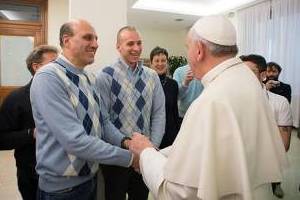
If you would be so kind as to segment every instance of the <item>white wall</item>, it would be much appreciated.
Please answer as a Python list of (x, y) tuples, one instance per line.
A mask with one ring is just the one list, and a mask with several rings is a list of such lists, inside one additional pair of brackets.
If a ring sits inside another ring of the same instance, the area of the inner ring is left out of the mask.
[(110, 64), (119, 56), (115, 48), (116, 36), (118, 30), (123, 26), (127, 24), (127, 1), (112, 0), (108, 1), (104, 0), (91, 0), (87, 3), (81, 0), (49, 0), (48, 3), (48, 44), (59, 46), (59, 30), (61, 25), (70, 19), (76, 19), (81, 18), (85, 19), (91, 23), (95, 29), (99, 37), (98, 44), (99, 42), (99, 47), (96, 55), (95, 62), (89, 69), (93, 71), (100, 67)]
[[(141, 57), (144, 58), (149, 58), (150, 53), (153, 48), (157, 46), (159, 46), (167, 49), (169, 53), (170, 57), (171, 55), (182, 56), (186, 56), (186, 46), (185, 48), (186, 37), (188, 30), (175, 31), (171, 30), (166, 30), (148, 29), (141, 27), (137, 27), (140, 32), (142, 36), (144, 47), (144, 49)], [(237, 20), (235, 12), (231, 15), (226, 17), (232, 22), (235, 27), (237, 26)]]
[(69, 17), (69, 0), (49, 0), (48, 3), (48, 44), (53, 45), (59, 47), (59, 34), (60, 26), (67, 21), (68, 21)]
[(142, 36), (144, 49), (142, 53), (142, 58), (149, 58), (150, 53), (153, 48), (157, 46), (159, 46), (167, 49), (169, 53), (170, 57), (172, 55), (181, 56), (179, 55), (185, 56), (186, 54), (185, 42), (186, 36), (186, 30), (178, 31), (156, 30), (139, 28), (137, 27)]
[[(144, 48), (141, 58), (149, 58), (150, 53), (153, 48), (157, 46), (159, 46), (167, 49), (169, 53), (170, 57), (171, 55), (182, 56), (186, 56), (186, 46), (185, 48), (186, 37), (188, 30), (175, 31), (173, 30), (166, 30), (148, 29), (141, 27), (137, 27), (137, 28), (140, 32), (142, 36)], [(227, 16), (230, 21), (232, 22), (235, 27), (237, 26), (237, 22), (236, 13), (232, 12), (234, 13), (229, 16)]]
[[(115, 47), (117, 31), (123, 26), (127, 24), (127, 6), (126, 1), (112, 0), (108, 1), (104, 0), (90, 0), (88, 4), (83, 2), (82, 0), (50, 0), (48, 3), (48, 44), (59, 46), (59, 29), (62, 24), (72, 18), (83, 18), (89, 21), (94, 26), (99, 38), (99, 46), (95, 61), (90, 70), (97, 70), (97, 68), (110, 64), (118, 57), (118, 53)], [(185, 42), (186, 30), (178, 31), (157, 30), (141, 28), (137, 27), (141, 34), (143, 40), (144, 48), (141, 58), (148, 58), (152, 49), (157, 46), (160, 46), (167, 49), (170, 56), (173, 55), (179, 56), (180, 55), (186, 56)]]
[(115, 46), (117, 32), (119, 29), (127, 24), (127, 1), (123, 0), (89, 0), (88, 2), (80, 0), (71, 0), (69, 4), (69, 12), (70, 18), (83, 18), (89, 21), (94, 27), (99, 37), (99, 46), (95, 62), (92, 66), (91, 70), (97, 70), (96, 68), (102, 67), (106, 65), (110, 64), (115, 61), (118, 56)]

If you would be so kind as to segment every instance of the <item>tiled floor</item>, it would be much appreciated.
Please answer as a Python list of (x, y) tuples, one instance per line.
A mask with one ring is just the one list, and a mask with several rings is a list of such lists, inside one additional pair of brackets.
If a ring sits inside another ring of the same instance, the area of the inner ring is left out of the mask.
[(0, 151), (0, 199), (3, 200), (22, 200), (22, 199), (17, 189), (16, 173), (15, 160), (14, 158), (13, 151)]
[[(284, 180), (282, 184), (282, 187), (285, 192), (285, 195), (284, 200), (300, 200), (299, 183), (300, 185), (300, 141), (297, 137), (296, 135), (296, 131), (293, 131), (291, 140), (291, 144), (290, 149), (288, 153), (288, 157), (290, 165), (290, 166), (285, 172)], [(276, 199), (275, 197), (274, 200)]]
[[(298, 189), (300, 182), (300, 140), (296, 136), (295, 130), (292, 135), (291, 145), (290, 150), (288, 153), (288, 157), (290, 162), (290, 168), (287, 169), (285, 173), (285, 178), (282, 184), (282, 187), (285, 192), (284, 200), (300, 200), (300, 193)], [(15, 163), (13, 155), (13, 151), (0, 151), (0, 200), (20, 200), (22, 199), (17, 189), (16, 176), (16, 172)], [(278, 198), (274, 197), (274, 200)], [(151, 197), (148, 199), (152, 199)]]

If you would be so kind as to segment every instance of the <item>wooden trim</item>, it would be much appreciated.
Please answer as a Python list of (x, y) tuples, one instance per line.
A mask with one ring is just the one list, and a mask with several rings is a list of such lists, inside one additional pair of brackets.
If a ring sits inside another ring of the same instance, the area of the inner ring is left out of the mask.
[(15, 23), (15, 24), (3, 22), (4, 21), (0, 21), (0, 31), (1, 35), (5, 34), (14, 35), (22, 35), (24, 34), (23, 31), (31, 32), (35, 32), (41, 30), (42, 26), (41, 24), (23, 23)]
[(1, 87), (0, 88), (0, 105), (1, 105), (4, 99), (14, 90), (20, 87), (12, 86), (3, 86)]
[(44, 44), (47, 44), (48, 42), (48, 0), (42, 1), (44, 3), (42, 4), (41, 4), (43, 12), (41, 12), (41, 19), (43, 27), (42, 32), (42, 34), (41, 34), (43, 37)]
[(34, 46), (36, 46), (40, 44), (44, 44), (45, 42), (44, 38), (42, 35), (41, 25), (24, 25), (20, 26), (13, 24), (7, 24), (7, 26), (4, 24), (0, 22), (0, 35), (17, 36), (32, 36), (34, 39)]
[(34, 4), (32, 5), (40, 4), (44, 2), (44, 0), (1, 0), (1, 2), (5, 3), (23, 5), (30, 5)]
[[(48, 0), (1, 0), (1, 3), (4, 3), (18, 5), (24, 5), (39, 6), (41, 13), (40, 17), (40, 21), (20, 21), (0, 20), (0, 35), (15, 36), (32, 36), (34, 39), (34, 46), (42, 44), (47, 44), (47, 40), (48, 20), (47, 16), (48, 14)], [(0, 105), (3, 100), (10, 92), (19, 87), (13, 86), (0, 86)]]
[(33, 5), (38, 6), (40, 7), (41, 15), (40, 21), (16, 21), (4, 20), (0, 20), (0, 35), (26, 36), (30, 36), (34, 37), (34, 45), (36, 46), (42, 44), (47, 44), (47, 32), (48, 24), (47, 20), (48, 20), (47, 16), (48, 12), (48, 1), (46, 0), (1, 0), (2, 3), (5, 3), (19, 5)]
[(7, 26), (39, 26), (42, 24), (39, 22), (23, 21), (19, 20), (18, 21), (4, 20), (0, 20), (0, 23)]
[(16, 86), (1, 86), (0, 88), (0, 92), (1, 94), (6, 92), (9, 91), (13, 90), (20, 87)]

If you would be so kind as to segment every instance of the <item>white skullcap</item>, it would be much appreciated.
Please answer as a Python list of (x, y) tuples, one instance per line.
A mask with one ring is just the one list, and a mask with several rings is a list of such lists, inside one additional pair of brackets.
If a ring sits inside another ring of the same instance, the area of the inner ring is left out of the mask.
[(197, 34), (197, 35), (206, 40), (213, 43), (225, 46), (231, 46), (236, 45), (236, 31), (233, 25), (226, 17), (219, 15), (216, 15), (212, 16), (208, 16), (200, 18), (192, 27), (192, 28)]

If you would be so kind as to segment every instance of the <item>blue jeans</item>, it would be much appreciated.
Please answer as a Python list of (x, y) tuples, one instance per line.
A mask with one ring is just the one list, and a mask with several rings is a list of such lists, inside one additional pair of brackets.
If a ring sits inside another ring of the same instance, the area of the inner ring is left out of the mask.
[(37, 200), (95, 200), (96, 198), (96, 188), (97, 181), (96, 177), (95, 177), (90, 180), (79, 185), (71, 188), (67, 188), (63, 190), (52, 192), (48, 192), (42, 191), (39, 187), (37, 195)]

